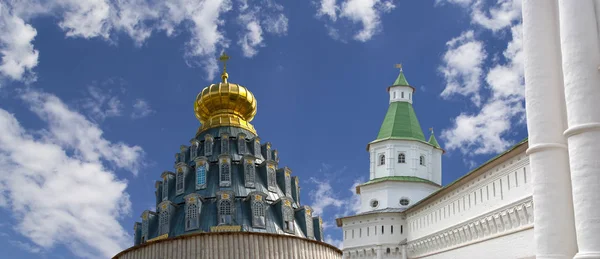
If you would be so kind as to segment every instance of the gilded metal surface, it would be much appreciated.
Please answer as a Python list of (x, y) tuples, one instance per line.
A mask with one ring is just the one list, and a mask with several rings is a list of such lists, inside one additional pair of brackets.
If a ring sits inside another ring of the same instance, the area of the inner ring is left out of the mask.
[(213, 84), (203, 89), (201, 93), (197, 96), (194, 106), (196, 116), (202, 124), (200, 131), (215, 127), (226, 126), (233, 126), (243, 128), (255, 134), (256, 134), (254, 127), (250, 123), (256, 114), (257, 108), (257, 103), (253, 94), (247, 89), (240, 85), (232, 83), (222, 83)]
[(243, 128), (255, 134), (257, 133), (254, 128), (250, 123), (256, 114), (257, 108), (257, 103), (253, 94), (246, 88), (240, 85), (228, 82), (228, 75), (226, 71), (226, 62), (229, 58), (225, 53), (220, 58), (224, 65), (222, 76), (222, 82), (216, 84), (212, 84), (201, 91), (198, 95), (194, 104), (194, 109), (196, 116), (202, 125), (199, 130), (200, 132), (210, 128), (225, 126), (231, 126)]
[(166, 239), (168, 238), (168, 234), (163, 234), (165, 235), (158, 236), (154, 238), (147, 240), (147, 242), (151, 242), (161, 240)]
[(237, 232), (241, 231), (241, 226), (237, 225), (223, 225), (221, 226), (214, 226), (210, 228), (210, 231), (213, 232)]

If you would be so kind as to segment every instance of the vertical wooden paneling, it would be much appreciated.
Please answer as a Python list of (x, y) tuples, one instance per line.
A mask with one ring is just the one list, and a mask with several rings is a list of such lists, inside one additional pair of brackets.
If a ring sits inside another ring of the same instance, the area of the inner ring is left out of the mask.
[(338, 259), (342, 258), (340, 251), (328, 246), (302, 239), (285, 236), (242, 233), (238, 235), (234, 234), (220, 235), (199, 235), (183, 238), (179, 238), (171, 240), (164, 240), (128, 251), (113, 259), (117, 259), (223, 259), (238, 258), (242, 259), (246, 258), (251, 259), (302, 259), (306, 258), (315, 259)]

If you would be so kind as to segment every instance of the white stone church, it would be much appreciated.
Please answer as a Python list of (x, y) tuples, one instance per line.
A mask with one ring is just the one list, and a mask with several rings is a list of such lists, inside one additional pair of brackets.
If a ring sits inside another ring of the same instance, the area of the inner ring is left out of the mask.
[(370, 180), (356, 187), (356, 192), (361, 196), (361, 208), (358, 214), (337, 219), (337, 225), (343, 229), (343, 258), (461, 258), (510, 259), (514, 258), (583, 259), (600, 259), (600, 146), (600, 0), (523, 0), (523, 43), (525, 60), (526, 106), (529, 137), (446, 186), (441, 186), (443, 150), (432, 133), (426, 140), (412, 106), (415, 88), (409, 85), (402, 71), (392, 86), (388, 88), (390, 104), (377, 138), (368, 144), (367, 149), (370, 155)]

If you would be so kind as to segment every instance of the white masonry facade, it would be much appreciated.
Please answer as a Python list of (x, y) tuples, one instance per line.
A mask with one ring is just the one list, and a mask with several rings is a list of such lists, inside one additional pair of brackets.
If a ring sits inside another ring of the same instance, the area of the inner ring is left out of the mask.
[[(368, 144), (370, 159), (370, 180), (355, 189), (361, 197), (361, 211), (355, 215), (337, 219), (337, 224), (343, 231), (343, 258), (464, 258), (509, 259), (513, 258), (576, 259), (600, 259), (600, 137), (600, 0), (524, 0), (523, 5), (523, 32), (528, 138), (446, 186), (441, 186), (441, 168), (443, 151), (436, 142), (425, 142), (412, 136), (380, 138)], [(390, 103), (399, 102), (410, 103), (412, 109), (414, 89), (406, 84), (389, 87)], [(411, 94), (400, 97), (398, 89)]]

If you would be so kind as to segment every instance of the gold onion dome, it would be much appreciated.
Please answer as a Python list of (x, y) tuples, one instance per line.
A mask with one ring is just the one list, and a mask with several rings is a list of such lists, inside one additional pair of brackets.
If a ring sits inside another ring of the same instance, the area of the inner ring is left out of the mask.
[(257, 108), (257, 103), (253, 94), (246, 88), (238, 84), (228, 82), (228, 74), (226, 71), (226, 61), (230, 58), (224, 53), (219, 59), (223, 62), (224, 68), (221, 77), (223, 81), (204, 88), (197, 96), (194, 105), (195, 114), (202, 125), (199, 129), (199, 133), (203, 131), (211, 128), (227, 126), (239, 127), (256, 134), (254, 127), (250, 123), (256, 114)]

